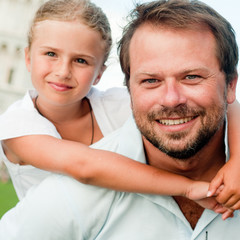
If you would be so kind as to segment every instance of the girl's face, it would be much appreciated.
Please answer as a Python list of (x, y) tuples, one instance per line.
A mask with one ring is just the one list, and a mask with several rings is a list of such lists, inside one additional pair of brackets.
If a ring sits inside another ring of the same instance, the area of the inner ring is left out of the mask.
[(65, 105), (77, 103), (86, 96), (90, 89), (92, 84), (97, 84), (101, 77), (105, 69), (103, 63), (105, 44), (101, 37), (100, 33), (90, 28), (84, 24), (76, 21), (63, 21), (47, 20), (38, 23), (35, 25), (33, 42), (30, 49), (26, 47), (25, 54), (25, 60), (28, 71), (31, 72), (31, 77), (33, 85), (39, 93), (39, 97), (46, 102), (57, 105)]

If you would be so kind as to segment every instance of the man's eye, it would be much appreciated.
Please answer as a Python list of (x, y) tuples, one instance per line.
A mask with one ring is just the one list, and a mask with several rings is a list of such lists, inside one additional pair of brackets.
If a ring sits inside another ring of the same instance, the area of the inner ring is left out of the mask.
[(190, 80), (194, 80), (198, 78), (200, 78), (200, 76), (198, 75), (188, 75), (187, 74), (186, 79)]
[(86, 64), (87, 63), (86, 60), (82, 59), (83, 58), (79, 58), (75, 60), (77, 61), (75, 62), (82, 64)]
[(53, 52), (47, 52), (46, 55), (52, 57), (56, 56), (55, 55), (55, 53)]
[(153, 84), (158, 82), (158, 80), (156, 79), (147, 79), (143, 81), (146, 83)]

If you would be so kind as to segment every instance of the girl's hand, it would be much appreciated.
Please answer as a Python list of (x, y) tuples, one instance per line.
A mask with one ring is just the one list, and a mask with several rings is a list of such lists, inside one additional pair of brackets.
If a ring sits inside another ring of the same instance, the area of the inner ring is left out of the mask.
[(198, 181), (191, 181), (191, 183), (188, 188), (186, 192), (185, 197), (191, 200), (196, 201), (201, 199), (205, 199), (207, 196), (209, 188), (209, 184), (208, 182)]
[(206, 198), (194, 201), (204, 208), (209, 209), (217, 213), (222, 214), (222, 219), (225, 220), (230, 217), (233, 217), (233, 210), (227, 208), (218, 203), (214, 197), (210, 197)]
[[(237, 162), (238, 160), (235, 161), (232, 159), (226, 163), (219, 171), (215, 177), (210, 183), (208, 196), (212, 196), (216, 195), (216, 199), (218, 203), (222, 204), (223, 206), (232, 210), (239, 210), (240, 208), (240, 173), (239, 168)], [(235, 164), (233, 163), (236, 162)]]
[[(222, 219), (224, 220), (230, 217), (233, 217), (233, 210), (231, 209), (229, 209), (221, 204), (217, 201), (216, 197), (208, 197), (209, 193), (208, 189), (209, 189), (209, 182), (193, 181), (191, 185), (189, 187), (186, 194), (186, 197), (194, 201), (204, 208), (209, 209), (217, 213), (222, 214)], [(219, 194), (223, 187), (221, 186), (215, 192)]]

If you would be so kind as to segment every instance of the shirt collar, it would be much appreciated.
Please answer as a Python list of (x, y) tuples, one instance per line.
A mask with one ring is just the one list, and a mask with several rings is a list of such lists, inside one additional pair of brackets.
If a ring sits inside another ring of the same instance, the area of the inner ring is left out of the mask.
[(142, 163), (146, 163), (145, 153), (144, 150), (141, 133), (140, 132), (137, 127), (134, 119), (132, 115), (126, 122), (122, 128), (121, 130), (119, 144), (118, 148), (118, 152), (125, 156), (140, 162)]

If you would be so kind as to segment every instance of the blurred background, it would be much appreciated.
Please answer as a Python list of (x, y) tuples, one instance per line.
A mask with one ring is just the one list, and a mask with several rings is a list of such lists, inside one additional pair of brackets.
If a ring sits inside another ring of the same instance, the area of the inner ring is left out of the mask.
[[(45, 0), (0, 0), (0, 113), (2, 113), (10, 104), (23, 96), (27, 89), (32, 88), (28, 72), (25, 67), (24, 58), (24, 49), (27, 44), (27, 34), (30, 22), (36, 10)], [(133, 7), (133, 2), (149, 2), (145, 0), (93, 0), (97, 5), (101, 7), (108, 16), (112, 29), (112, 33), (114, 42), (114, 46), (108, 62), (107, 61), (108, 68), (105, 72), (100, 82), (97, 87), (101, 89), (105, 89), (110, 87), (123, 85), (123, 76), (120, 69), (118, 59), (116, 48), (116, 43), (121, 36), (122, 28), (126, 22), (126, 16)], [(214, 8), (230, 22), (235, 30), (238, 42), (240, 46), (240, 31), (239, 16), (240, 2), (235, 0), (202, 0)], [(1, 217), (1, 211), (3, 212), (17, 202), (16, 197), (11, 185), (7, 172), (0, 158), (0, 219)], [(240, 102), (240, 88), (238, 83), (237, 97)]]

